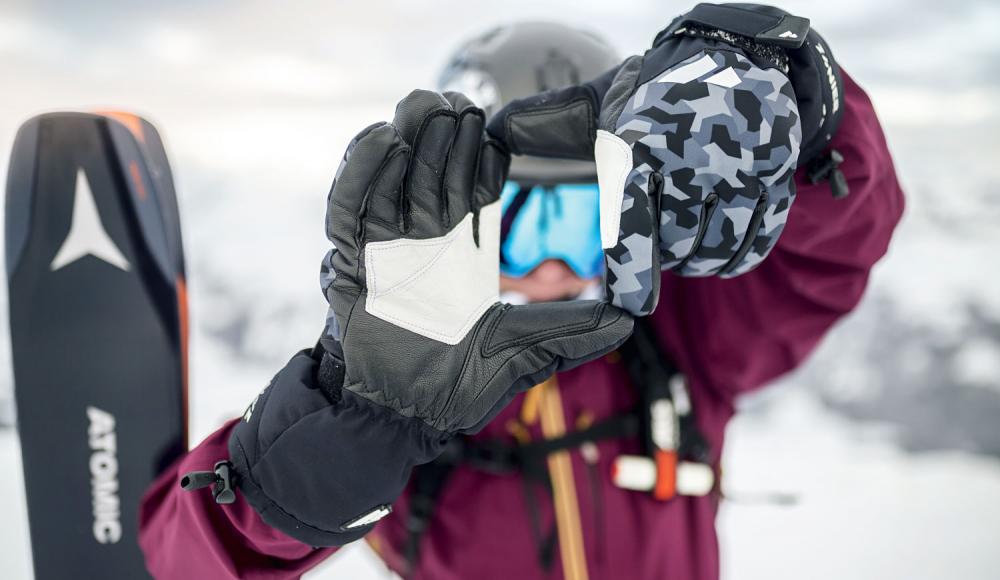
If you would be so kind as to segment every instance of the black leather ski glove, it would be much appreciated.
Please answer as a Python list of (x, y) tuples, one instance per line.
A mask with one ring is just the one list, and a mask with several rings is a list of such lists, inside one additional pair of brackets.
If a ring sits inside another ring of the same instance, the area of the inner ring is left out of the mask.
[(498, 303), (500, 206), (498, 200), (509, 162), (507, 154), (484, 134), (484, 114), (462, 95), (414, 91), (397, 106), (394, 122), (369, 126), (352, 141), (338, 171), (328, 201), (327, 234), (336, 247), (325, 259), (322, 279), (331, 309), (327, 329), (312, 357), (304, 353), (294, 358), (250, 407), (229, 442), (239, 488), (268, 523), (305, 542), (316, 545), (344, 544), (366, 533), (400, 493), (413, 466), (433, 459), (453, 434), (478, 431), (517, 394), (562, 369), (584, 363), (620, 346), (631, 332), (630, 315), (604, 302), (582, 301), (514, 306)]
[(328, 258), (334, 274), (326, 293), (334, 312), (347, 368), (343, 388), (446, 433), (478, 431), (515, 394), (550, 376), (553, 372), (586, 362), (619, 346), (632, 330), (632, 320), (618, 309), (599, 301), (579, 301), (513, 306), (499, 303), (500, 194), (509, 162), (507, 155), (485, 136), (483, 113), (462, 95), (414, 91), (398, 105), (393, 123), (369, 127), (357, 138), (335, 182), (329, 201), (328, 234), (337, 250)]

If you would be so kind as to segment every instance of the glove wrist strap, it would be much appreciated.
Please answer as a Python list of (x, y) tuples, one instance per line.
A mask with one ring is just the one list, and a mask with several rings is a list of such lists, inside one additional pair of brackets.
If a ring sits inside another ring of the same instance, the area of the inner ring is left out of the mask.
[(341, 398), (341, 390), (344, 382), (346, 371), (346, 365), (343, 359), (343, 351), (339, 342), (329, 338), (323, 338), (318, 341), (311, 354), (312, 358), (319, 362), (316, 373), (316, 382), (320, 389), (331, 403), (338, 403)]

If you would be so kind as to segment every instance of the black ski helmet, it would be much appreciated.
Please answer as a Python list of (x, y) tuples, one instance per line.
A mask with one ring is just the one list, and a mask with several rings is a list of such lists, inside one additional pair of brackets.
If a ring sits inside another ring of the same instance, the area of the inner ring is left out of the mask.
[[(440, 75), (438, 85), (440, 92), (453, 91), (464, 93), (490, 116), (512, 100), (533, 95), (548, 90), (579, 84), (595, 78), (621, 62), (618, 52), (601, 38), (587, 31), (552, 22), (520, 22), (494, 28), (464, 43), (456, 50)], [(596, 181), (595, 163), (584, 161), (557, 160), (526, 156), (514, 156), (508, 178), (521, 183), (548, 185), (566, 183)]]

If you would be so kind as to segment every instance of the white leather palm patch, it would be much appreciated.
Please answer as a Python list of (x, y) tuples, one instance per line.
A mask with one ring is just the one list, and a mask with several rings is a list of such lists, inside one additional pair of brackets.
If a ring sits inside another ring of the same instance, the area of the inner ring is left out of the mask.
[(451, 345), (460, 342), (488, 308), (499, 299), (499, 259), (500, 203), (496, 202), (481, 209), (479, 231), (480, 247), (476, 246), (473, 239), (472, 214), (468, 214), (452, 231), (441, 237), (417, 240), (405, 239), (368, 243), (365, 248), (366, 281), (368, 292), (365, 308), (371, 315), (426, 337)]
[(607, 249), (617, 246), (626, 180), (633, 167), (633, 161), (631, 149), (620, 137), (607, 131), (598, 130), (595, 145), (595, 157), (599, 188), (600, 220), (600, 229), (602, 248)]

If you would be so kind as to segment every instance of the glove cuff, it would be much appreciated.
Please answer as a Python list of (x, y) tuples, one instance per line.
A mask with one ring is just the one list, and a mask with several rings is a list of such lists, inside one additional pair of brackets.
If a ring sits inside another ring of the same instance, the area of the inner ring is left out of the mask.
[(721, 29), (691, 23), (685, 26), (682, 33), (686, 36), (698, 37), (719, 41), (739, 48), (751, 58), (768, 64), (777, 68), (786, 75), (789, 73), (789, 58), (784, 49), (776, 45), (757, 41), (752, 38)]
[(234, 483), (265, 522), (297, 540), (313, 546), (340, 546), (364, 536), (379, 519), (391, 511), (391, 506), (405, 486), (413, 466), (429, 461), (442, 452), (448, 437), (419, 420), (407, 418), (347, 391), (338, 389), (338, 400), (331, 403), (316, 377), (322, 364), (305, 351), (295, 356), (256, 399), (230, 435), (229, 450), (236, 477)]
[(803, 134), (799, 157), (799, 166), (804, 165), (824, 151), (838, 128), (842, 114), (840, 89), (841, 81), (840, 69), (829, 47), (817, 31), (811, 28), (809, 20), (771, 6), (756, 4), (718, 4), (700, 3), (688, 12), (677, 18), (654, 39), (654, 48), (679, 35), (698, 37), (721, 41), (739, 48), (752, 57), (773, 65), (787, 75), (795, 91)]

